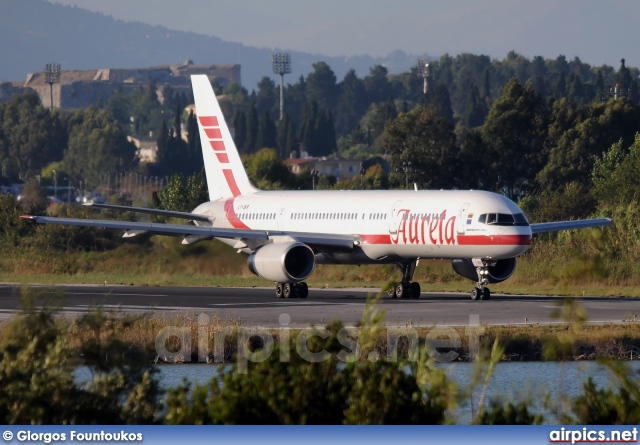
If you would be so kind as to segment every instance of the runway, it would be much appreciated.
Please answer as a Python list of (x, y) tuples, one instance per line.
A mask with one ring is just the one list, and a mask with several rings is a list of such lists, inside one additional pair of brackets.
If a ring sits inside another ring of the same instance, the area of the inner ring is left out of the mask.
[[(321, 325), (333, 319), (341, 319), (347, 326), (361, 321), (367, 297), (377, 294), (376, 289), (310, 289), (308, 299), (276, 299), (273, 288), (150, 287), (75, 285), (50, 287), (36, 286), (52, 294), (60, 293), (65, 295), (60, 305), (63, 315), (74, 316), (85, 313), (98, 306), (128, 313), (160, 314), (167, 317), (180, 313), (198, 314), (204, 313), (224, 321), (238, 321), (247, 326), (278, 326), (281, 314), (288, 314), (292, 327), (298, 326)], [(378, 308), (386, 312), (385, 320), (389, 325), (438, 326), (468, 326), (470, 316), (477, 315), (481, 324), (498, 325), (521, 324), (547, 324), (560, 322), (551, 315), (561, 301), (561, 297), (537, 296), (521, 296), (493, 294), (490, 301), (472, 301), (467, 293), (435, 293), (423, 292), (419, 300), (391, 299), (385, 296), (378, 304)], [(635, 316), (640, 317), (640, 299), (595, 297), (579, 298), (580, 304), (586, 308), (589, 322), (600, 323), (630, 321)], [(19, 285), (0, 285), (0, 321), (18, 312), (20, 307)]]

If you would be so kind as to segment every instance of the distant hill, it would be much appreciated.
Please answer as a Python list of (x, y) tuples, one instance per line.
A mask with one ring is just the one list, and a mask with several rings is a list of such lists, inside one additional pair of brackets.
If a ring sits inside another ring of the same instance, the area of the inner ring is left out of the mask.
[[(137, 22), (130, 23), (75, 7), (49, 3), (42, 0), (0, 0), (0, 81), (23, 81), (28, 72), (41, 71), (45, 63), (54, 61), (62, 64), (63, 69), (120, 68), (145, 67), (183, 62), (188, 58), (199, 64), (241, 64), (242, 84), (251, 92), (261, 77), (266, 75), (271, 76), (271, 49), (249, 47), (238, 43), (224, 41), (219, 38), (172, 30), (159, 26), (153, 26)], [(349, 69), (354, 68), (360, 77), (367, 74), (372, 66), (383, 64), (393, 73), (407, 70), (415, 64), (417, 57), (397, 51), (384, 58), (375, 58), (367, 56), (346, 58), (330, 57), (291, 51), (293, 73), (284, 79), (292, 83), (301, 75), (307, 75), (312, 69), (312, 64), (321, 60), (327, 62), (340, 80)]]

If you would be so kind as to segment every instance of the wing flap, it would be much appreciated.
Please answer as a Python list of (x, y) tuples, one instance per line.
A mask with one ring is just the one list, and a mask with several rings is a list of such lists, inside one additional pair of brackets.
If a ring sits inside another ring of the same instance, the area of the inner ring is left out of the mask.
[(545, 233), (549, 232), (594, 227), (607, 226), (612, 224), (612, 220), (608, 218), (596, 218), (594, 219), (580, 220), (556, 222), (549, 222), (533, 224), (530, 225), (533, 234)]

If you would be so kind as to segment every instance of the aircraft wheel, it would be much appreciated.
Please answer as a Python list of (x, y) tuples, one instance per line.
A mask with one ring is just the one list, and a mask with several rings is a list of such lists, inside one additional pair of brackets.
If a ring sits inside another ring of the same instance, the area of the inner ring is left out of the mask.
[(275, 291), (277, 299), (278, 298), (283, 298), (283, 285), (282, 283), (278, 283), (277, 282)]
[(480, 297), (482, 301), (483, 300), (489, 300), (491, 295), (491, 293), (489, 289), (488, 288), (484, 288), (482, 293)]
[(474, 300), (478, 300), (478, 299), (480, 296), (482, 291), (478, 288), (474, 288), (471, 292), (471, 299)]
[(421, 290), (420, 284), (417, 282), (414, 282), (410, 283), (409, 288), (410, 292), (409, 293), (411, 298), (416, 299), (420, 298)]
[(283, 294), (284, 298), (295, 298), (295, 292), (293, 287), (291, 283), (285, 283), (283, 286)]
[(308, 294), (308, 286), (305, 282), (301, 282), (296, 286), (298, 286), (297, 293), (299, 298), (307, 298)]
[(408, 283), (402, 282), (396, 286), (396, 294), (398, 298), (406, 298), (410, 295), (408, 295), (409, 291), (407, 284)]
[(389, 298), (396, 299), (397, 297), (396, 291), (396, 287), (394, 286), (387, 291)]

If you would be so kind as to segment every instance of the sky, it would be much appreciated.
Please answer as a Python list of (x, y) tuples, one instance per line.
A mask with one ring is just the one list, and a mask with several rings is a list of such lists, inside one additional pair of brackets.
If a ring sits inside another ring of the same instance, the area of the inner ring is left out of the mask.
[(503, 59), (511, 49), (527, 57), (538, 55), (552, 59), (563, 53), (569, 60), (578, 55), (582, 61), (595, 65), (607, 64), (617, 68), (624, 57), (630, 66), (640, 66), (640, 27), (637, 22), (640, 17), (640, 2), (633, 0), (390, 0), (384, 2), (379, 0), (276, 0), (271, 2), (253, 0), (46, 0), (51, 2), (77, 6), (128, 21), (135, 21), (213, 36), (251, 46), (282, 50), (293, 50), (332, 56), (355, 56), (360, 55), (385, 56), (398, 49), (408, 54), (428, 54), (436, 57), (447, 52), (452, 55), (469, 52)]

